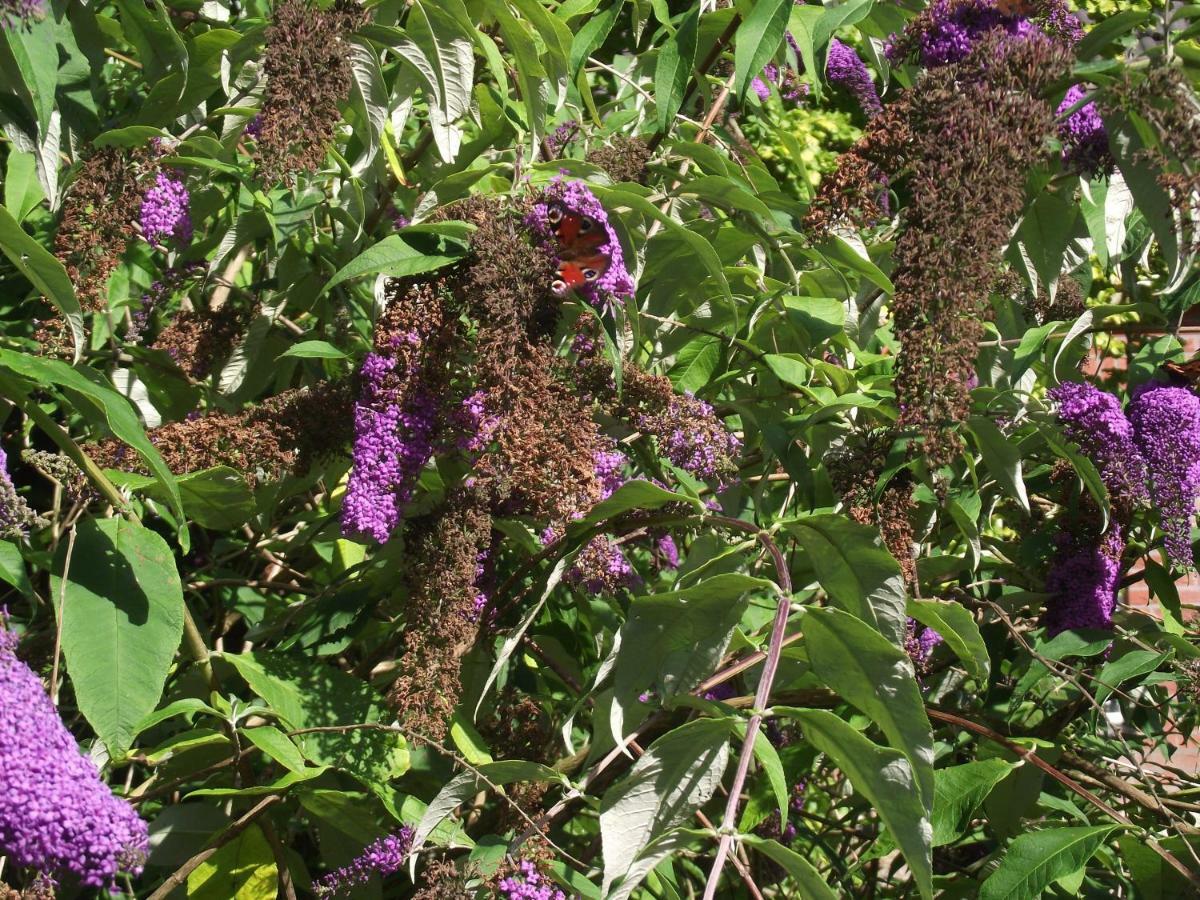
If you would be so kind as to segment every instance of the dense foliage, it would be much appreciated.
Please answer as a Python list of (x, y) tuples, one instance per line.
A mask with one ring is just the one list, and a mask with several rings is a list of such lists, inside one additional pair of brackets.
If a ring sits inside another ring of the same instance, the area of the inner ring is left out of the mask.
[(1180, 587), (1195, 570), (1195, 506), (1200, 487), (1200, 370), (1182, 346), (1200, 290), (1200, 26), (1181, 4), (999, 0), (795, 3), (790, 0), (250, 0), (0, 0), (0, 440), (0, 899), (107, 896), (512, 898), (1189, 896), (1200, 888), (1195, 741), (1200, 652)]

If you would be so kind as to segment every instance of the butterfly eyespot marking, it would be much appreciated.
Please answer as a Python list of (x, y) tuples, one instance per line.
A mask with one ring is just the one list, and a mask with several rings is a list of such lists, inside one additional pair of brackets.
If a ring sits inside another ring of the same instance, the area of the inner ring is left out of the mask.
[(579, 229), (580, 233), (587, 233), (592, 230), (596, 223), (589, 218), (583, 217), (580, 222)]
[(567, 292), (568, 288), (567, 284), (561, 279), (555, 279), (551, 285), (551, 291), (558, 295), (564, 294)]
[(563, 217), (563, 213), (562, 209), (556, 206), (550, 206), (547, 211), (547, 221), (551, 224), (556, 224), (561, 221)]
[(595, 269), (588, 268), (583, 270), (584, 277), (587, 282), (591, 282), (597, 280), (599, 276), (599, 272)]

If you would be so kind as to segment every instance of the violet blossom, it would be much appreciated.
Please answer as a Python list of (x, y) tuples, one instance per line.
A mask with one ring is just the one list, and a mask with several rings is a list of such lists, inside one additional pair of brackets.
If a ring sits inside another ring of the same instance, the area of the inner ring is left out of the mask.
[[(1063, 145), (1062, 158), (1065, 166), (1090, 175), (1098, 174), (1105, 170), (1111, 161), (1107, 131), (1094, 102), (1089, 102), (1069, 114), (1058, 126), (1058, 134)], [(1087, 92), (1082, 85), (1073, 85), (1055, 111), (1060, 117), (1083, 99)]]
[(1045, 583), (1046, 591), (1053, 595), (1048, 603), (1045, 620), (1050, 637), (1067, 630), (1088, 628), (1101, 629), (1111, 628), (1121, 567), (1120, 560), (1125, 544), (1121, 526), (1113, 520), (1107, 533), (1098, 541), (1090, 541), (1066, 532), (1059, 535), (1057, 553)]
[(1087, 383), (1064, 382), (1051, 390), (1048, 395), (1058, 406), (1057, 413), (1064, 433), (1095, 465), (1113, 502), (1125, 510), (1147, 500), (1145, 462), (1134, 438), (1133, 426), (1122, 410), (1118, 397)]
[(142, 235), (153, 247), (162, 248), (169, 239), (184, 247), (192, 240), (192, 225), (189, 213), (189, 194), (181, 177), (161, 170), (155, 176), (155, 184), (148, 189), (143, 196), (139, 216)]
[(89, 888), (114, 889), (119, 872), (139, 875), (148, 851), (147, 825), (126, 801), (112, 794), (89, 757), (83, 754), (61, 719), (37, 676), (14, 654), (19, 638), (7, 630), (4, 618), (0, 613), (0, 759), (0, 850), (15, 865), (39, 871), (51, 878), (67, 878)]
[(366, 884), (372, 876), (387, 877), (401, 870), (410, 850), (413, 837), (413, 828), (404, 825), (398, 832), (378, 839), (366, 847), (360, 855), (346, 865), (314, 881), (313, 890), (320, 899), (340, 895), (353, 896), (352, 888)]
[(1135, 392), (1128, 411), (1136, 442), (1146, 462), (1153, 498), (1159, 510), (1167, 555), (1173, 562), (1194, 568), (1191, 531), (1196, 500), (1200, 492), (1200, 398), (1189, 389), (1157, 383), (1147, 383)]
[(497, 897), (503, 900), (567, 900), (566, 894), (561, 890), (540, 871), (535, 863), (529, 860), (520, 860), (518, 873), (501, 879), (497, 883)]

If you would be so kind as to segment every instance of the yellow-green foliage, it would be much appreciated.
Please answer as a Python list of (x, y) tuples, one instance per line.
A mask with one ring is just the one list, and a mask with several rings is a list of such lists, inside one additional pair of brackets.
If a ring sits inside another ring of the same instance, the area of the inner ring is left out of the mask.
[(1079, 5), (1079, 9), (1086, 12), (1093, 22), (1100, 20), (1126, 10), (1140, 10), (1149, 11), (1153, 5), (1151, 0), (1083, 0)]
[(808, 193), (804, 183), (814, 187), (819, 183), (822, 174), (833, 169), (838, 155), (850, 147), (862, 133), (853, 123), (851, 114), (839, 110), (801, 105), (783, 111), (773, 100), (761, 116), (746, 126), (746, 133), (764, 160), (768, 162), (782, 181), (793, 185), (802, 193)]

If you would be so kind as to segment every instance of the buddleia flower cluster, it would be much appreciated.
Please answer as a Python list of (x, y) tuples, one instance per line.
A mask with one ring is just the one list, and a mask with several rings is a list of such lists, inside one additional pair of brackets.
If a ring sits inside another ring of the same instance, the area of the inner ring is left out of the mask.
[(496, 883), (496, 897), (502, 900), (567, 900), (567, 895), (543, 874), (535, 863), (529, 860), (521, 860), (518, 864), (515, 872), (499, 879)]
[(935, 0), (908, 23), (901, 34), (892, 36), (885, 48), (885, 56), (895, 65), (911, 60), (928, 69), (963, 62), (985, 37), (997, 34), (1009, 39), (1018, 40), (1047, 36), (1071, 46), (1082, 38), (1082, 26), (1062, 0), (1043, 0), (1035, 5), (1037, 16), (1033, 19), (1024, 15), (1005, 12), (992, 0)]
[(1113, 166), (1113, 161), (1109, 148), (1107, 131), (1095, 103), (1091, 101), (1071, 111), (1087, 94), (1087, 89), (1081, 85), (1073, 85), (1068, 90), (1055, 112), (1061, 121), (1058, 127), (1058, 134), (1063, 146), (1063, 162), (1067, 167), (1091, 176), (1102, 174)]
[(41, 0), (1, 0), (0, 5), (0, 30), (12, 30), (27, 27), (43, 13), (43, 6)]
[(405, 825), (397, 832), (378, 839), (370, 844), (348, 864), (314, 881), (313, 890), (318, 898), (329, 898), (339, 896), (354, 896), (356, 890), (366, 884), (374, 877), (385, 878), (401, 870), (408, 856), (414, 834), (411, 827)]
[(1136, 390), (1130, 402), (1128, 414), (1133, 427), (1136, 441), (1148, 469), (1152, 497), (1161, 514), (1167, 555), (1173, 562), (1194, 568), (1191, 534), (1196, 502), (1200, 494), (1200, 398), (1189, 389), (1149, 382)]
[(157, 171), (153, 185), (147, 189), (142, 197), (139, 218), (142, 235), (148, 243), (157, 248), (162, 248), (170, 244), (180, 247), (186, 247), (192, 239), (192, 224), (189, 212), (190, 196), (182, 178), (177, 172)]
[(862, 59), (854, 49), (835, 37), (829, 43), (826, 67), (826, 78), (830, 83), (844, 88), (858, 103), (863, 112), (869, 117), (873, 117), (882, 112), (882, 105), (875, 85), (870, 73)]
[[(704, 475), (731, 476), (736, 470), (731, 457), (740, 447), (705, 403), (675, 394), (666, 378), (647, 375), (626, 377), (644, 385), (645, 403), (618, 404), (611, 388), (611, 364), (599, 391), (580, 372), (599, 368), (560, 354), (552, 342), (568, 294), (554, 285), (564, 265), (579, 259), (559, 225), (565, 216), (584, 217), (594, 226), (587, 249), (604, 256), (606, 271), (576, 292), (583, 301), (604, 307), (634, 287), (608, 214), (586, 184), (558, 179), (531, 197), (511, 200), (475, 197), (451, 205), (434, 216), (474, 224), (469, 252), (465, 259), (434, 274), (393, 281), (359, 380), (354, 461), (342, 507), (343, 531), (371, 542), (404, 540), (407, 594), (401, 650), (389, 698), (410, 733), (440, 739), (459, 699), (461, 661), (484, 630), (500, 625), (509, 612), (493, 594), (505, 556), (494, 518), (524, 518), (549, 543), (626, 481), (627, 460), (599, 424), (637, 433), (643, 416), (661, 453)], [(621, 590), (638, 582), (625, 545), (601, 534), (578, 553), (566, 581), (588, 590)], [(460, 455), (470, 466), (461, 479), (446, 484), (443, 501), (433, 509), (414, 502), (421, 473), (431, 461)], [(679, 552), (666, 544), (659, 555)], [(662, 536), (645, 534), (647, 544)]]
[(64, 725), (36, 675), (16, 656), (17, 638), (0, 615), (0, 736), (0, 854), (8, 857), (10, 864), (36, 871), (54, 879), (98, 889), (114, 889), (119, 873), (139, 875), (148, 851), (147, 826), (125, 800), (115, 797)]

